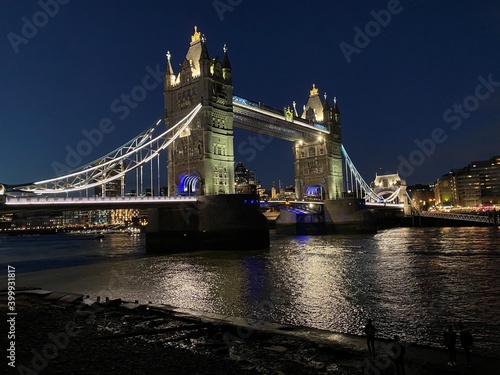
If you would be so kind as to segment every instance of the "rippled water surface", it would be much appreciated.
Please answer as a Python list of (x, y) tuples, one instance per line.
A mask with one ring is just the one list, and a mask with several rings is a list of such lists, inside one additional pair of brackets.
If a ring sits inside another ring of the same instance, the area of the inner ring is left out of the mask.
[(32, 237), (0, 237), (0, 252), (2, 267), (10, 264), (16, 267), (18, 284), (132, 300), (149, 301), (193, 309), (321, 328), (335, 331), (358, 334), (367, 317), (373, 318), (381, 336), (390, 337), (397, 333), (407, 341), (435, 345), (440, 342), (442, 329), (448, 324), (465, 323), (476, 336), (477, 346), (490, 353), (500, 353), (500, 231), (496, 228), (401, 228), (382, 231), (375, 235), (299, 237), (272, 236), (271, 248), (265, 251), (203, 252), (148, 257), (144, 250), (144, 239), (119, 234), (109, 235), (103, 240), (91, 240), (82, 236), (63, 235)]

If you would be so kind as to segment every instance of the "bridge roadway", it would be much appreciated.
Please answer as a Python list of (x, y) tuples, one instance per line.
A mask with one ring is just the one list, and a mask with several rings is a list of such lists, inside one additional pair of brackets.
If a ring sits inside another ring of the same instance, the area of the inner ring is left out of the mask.
[(84, 210), (107, 209), (128, 209), (141, 208), (145, 209), (173, 204), (182, 205), (183, 203), (196, 202), (196, 197), (185, 196), (169, 197), (148, 196), (140, 197), (45, 197), (11, 197), (5, 196), (5, 202), (0, 203), (0, 212), (29, 211), (37, 210), (38, 211), (50, 209), (57, 210)]
[[(170, 197), (160, 196), (142, 196), (138, 197), (134, 196), (117, 197), (22, 197), (0, 196), (0, 212), (28, 211), (59, 210), (87, 210), (110, 209), (129, 209), (140, 208), (144, 209), (164, 206), (167, 205), (180, 205), (190, 202), (196, 202), (197, 196), (176, 196)], [(261, 207), (275, 206), (278, 207), (295, 207), (302, 212), (316, 212), (323, 204), (323, 202), (317, 201), (297, 201), (275, 200), (277, 201), (260, 202)]]
[[(18, 197), (4, 196), (0, 198), (0, 212), (4, 212), (40, 210), (45, 210), (48, 208), (55, 210), (83, 210), (102, 209), (141, 208), (145, 209), (167, 205), (178, 205), (189, 202), (196, 202), (196, 196), (176, 196), (170, 197), (160, 196), (142, 196), (138, 197), (134, 196), (116, 197), (46, 197), (42, 196), (36, 197)], [(304, 214), (311, 213), (316, 213), (321, 210), (324, 203), (320, 201), (275, 200), (260, 201), (261, 207), (273, 207), (280, 208)], [(404, 206), (401, 204), (367, 203), (367, 207), (381, 207), (401, 209)]]

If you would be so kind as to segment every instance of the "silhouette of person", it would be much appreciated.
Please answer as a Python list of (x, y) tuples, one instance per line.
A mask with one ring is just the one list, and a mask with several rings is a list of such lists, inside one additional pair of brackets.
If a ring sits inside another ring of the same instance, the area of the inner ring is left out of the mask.
[(472, 335), (469, 330), (465, 329), (462, 325), (459, 325), (458, 328), (460, 331), (460, 339), (461, 345), (464, 350), (466, 356), (467, 366), (471, 366), (471, 348), (473, 344), (474, 339)]
[(395, 339), (394, 340), (391, 347), (390, 347), (393, 355), (393, 359), (395, 364), (396, 370), (396, 374), (399, 375), (405, 375), (404, 357), (406, 350), (405, 346), (399, 342), (400, 339), (398, 335), (395, 335), (393, 339)]
[(448, 330), (443, 333), (444, 345), (448, 348), (450, 359), (448, 363), (449, 366), (455, 366), (456, 364), (456, 340), (457, 336), (453, 329), (453, 325), (448, 325)]
[(375, 356), (375, 336), (376, 330), (374, 325), (373, 324), (371, 319), (367, 319), (367, 323), (364, 328), (364, 333), (366, 334), (367, 340), (367, 345), (370, 355)]

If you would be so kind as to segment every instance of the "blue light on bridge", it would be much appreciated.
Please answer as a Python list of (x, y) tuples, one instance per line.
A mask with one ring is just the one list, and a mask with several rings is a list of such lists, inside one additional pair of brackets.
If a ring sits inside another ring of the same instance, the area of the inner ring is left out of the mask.
[(328, 131), (328, 128), (323, 125), (321, 125), (317, 123), (313, 123), (313, 126), (321, 130)]
[(201, 179), (201, 177), (196, 173), (192, 174), (180, 174), (179, 192), (182, 194), (188, 193), (188, 194), (196, 192), (198, 183)]

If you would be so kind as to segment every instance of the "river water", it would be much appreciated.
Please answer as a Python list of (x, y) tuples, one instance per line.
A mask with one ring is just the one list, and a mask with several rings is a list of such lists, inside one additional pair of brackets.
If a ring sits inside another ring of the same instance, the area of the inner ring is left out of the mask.
[(496, 228), (398, 228), (381, 231), (374, 235), (294, 236), (271, 235), (271, 249), (259, 251), (198, 252), (150, 257), (145, 253), (144, 238), (112, 233), (100, 241), (80, 235), (63, 235), (20, 237), (0, 237), (1, 285), (6, 285), (5, 277), (8, 264), (16, 268), (16, 282), (18, 286), (30, 286), (134, 301), (159, 303), (234, 316), (306, 326), (359, 335), (367, 317), (372, 318), (381, 337), (389, 338), (398, 333), (406, 342), (438, 346), (446, 325), (462, 323), (471, 329), (476, 339), (476, 347), (485, 353), (499, 355), (500, 347), (500, 231)]

